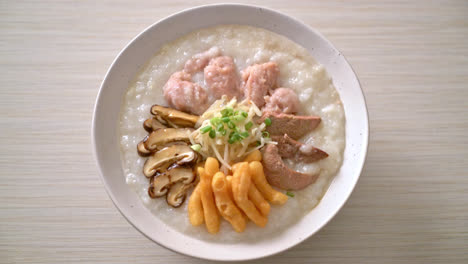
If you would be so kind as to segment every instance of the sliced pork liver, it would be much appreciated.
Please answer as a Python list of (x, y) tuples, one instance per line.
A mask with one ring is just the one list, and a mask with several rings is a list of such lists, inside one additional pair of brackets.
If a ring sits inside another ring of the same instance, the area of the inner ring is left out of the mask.
[(267, 144), (262, 151), (263, 153), (262, 162), (267, 180), (270, 184), (279, 188), (287, 190), (300, 190), (315, 182), (319, 175), (319, 173), (313, 174), (306, 174), (295, 171), (286, 166), (281, 157), (278, 151), (278, 146), (271, 144)]
[(286, 134), (282, 136), (273, 136), (271, 140), (278, 142), (277, 146), (279, 155), (283, 158), (291, 159), (297, 162), (311, 163), (328, 157), (328, 154), (320, 149), (316, 148), (311, 145), (307, 145), (299, 142), (291, 138)]
[(291, 138), (296, 139), (300, 138), (314, 129), (318, 126), (321, 121), (321, 118), (317, 116), (303, 116), (293, 115), (281, 113), (265, 112), (259, 120), (260, 123), (264, 121), (267, 117), (271, 119), (271, 125), (265, 129), (273, 136), (277, 135), (282, 136), (287, 133)]

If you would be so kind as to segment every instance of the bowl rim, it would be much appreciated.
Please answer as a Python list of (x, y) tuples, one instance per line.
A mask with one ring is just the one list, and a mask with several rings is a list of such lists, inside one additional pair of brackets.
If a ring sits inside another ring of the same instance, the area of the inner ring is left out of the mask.
[[(93, 111), (91, 130), (92, 152), (98, 168), (100, 179), (113, 203), (120, 213), (133, 227), (150, 240), (163, 247), (177, 253), (205, 260), (230, 261), (243, 261), (259, 259), (279, 254), (303, 242), (318, 232), (333, 219), (349, 199), (354, 190), (363, 170), (367, 157), (370, 136), (369, 115), (366, 99), (359, 79), (354, 69), (343, 54), (322, 34), (310, 26), (300, 20), (286, 14), (264, 6), (232, 3), (218, 3), (216, 4), (206, 4), (184, 9), (174, 13), (159, 20), (150, 25), (140, 32), (125, 45), (114, 59), (108, 69), (101, 83), (97, 94)], [(341, 200), (337, 208), (326, 221), (325, 221), (314, 231), (309, 234), (291, 243), (282, 249), (272, 253), (262, 254), (252, 257), (243, 257), (240, 254), (238, 259), (221, 259), (216, 257), (195, 255), (161, 243), (148, 235), (135, 224), (132, 219), (126, 216), (122, 210), (122, 206), (118, 203), (116, 198), (110, 189), (104, 175), (100, 160), (98, 156), (96, 123), (96, 114), (100, 100), (102, 97), (103, 88), (110, 73), (123, 53), (136, 41), (148, 32), (148, 31), (162, 22), (181, 15), (201, 9), (215, 7), (239, 7), (260, 9), (288, 19), (300, 25), (318, 36), (330, 46), (342, 55), (345, 65), (349, 67), (352, 73), (352, 78), (354, 78), (359, 88), (359, 97), (364, 101), (365, 116), (363, 116), (365, 125), (362, 136), (363, 140), (362, 145), (364, 151), (362, 161), (355, 167), (359, 172), (354, 182), (351, 182), (349, 190), (344, 199)]]

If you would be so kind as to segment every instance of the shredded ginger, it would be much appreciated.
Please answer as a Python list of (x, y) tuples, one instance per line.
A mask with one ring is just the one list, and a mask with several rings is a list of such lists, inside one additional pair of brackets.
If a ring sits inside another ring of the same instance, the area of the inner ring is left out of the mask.
[(223, 95), (222, 99), (215, 101), (202, 115), (196, 125), (198, 129), (191, 133), (190, 138), (192, 146), (197, 145), (197, 149), (200, 154), (205, 157), (216, 157), (225, 168), (231, 170), (231, 164), (243, 160), (244, 157), (253, 151), (262, 148), (265, 144), (274, 143), (265, 130), (267, 124), (263, 123), (259, 124), (256, 122), (262, 114), (261, 110), (252, 102), (245, 100), (238, 103), (235, 98), (227, 102), (227, 97)]

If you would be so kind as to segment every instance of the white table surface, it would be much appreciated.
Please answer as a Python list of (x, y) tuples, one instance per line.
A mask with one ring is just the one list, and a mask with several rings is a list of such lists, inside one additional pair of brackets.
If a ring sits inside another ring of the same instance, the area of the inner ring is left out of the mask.
[[(257, 3), (289, 14), (318, 29), (344, 53), (358, 74), (367, 99), (370, 116), (371, 138), (367, 162), (358, 185), (348, 202), (336, 217), (316, 235), (291, 250), (256, 262), (268, 263), (468, 263), (468, 1), (288, 1), (270, 0)], [(170, 14), (192, 6), (215, 1), (137, 1), (10, 1), (0, 0), (0, 263), (206, 263), (201, 260), (179, 255), (157, 245), (135, 230), (118, 212), (107, 195), (99, 178), (91, 150), (90, 128), (94, 101), (103, 77), (113, 59), (129, 40), (149, 25)]]

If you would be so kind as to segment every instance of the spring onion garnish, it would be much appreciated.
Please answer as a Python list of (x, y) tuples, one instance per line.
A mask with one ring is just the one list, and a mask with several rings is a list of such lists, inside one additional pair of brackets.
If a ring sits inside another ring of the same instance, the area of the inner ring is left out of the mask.
[(227, 124), (228, 128), (233, 129), (237, 126), (231, 121), (230, 120)]
[(236, 115), (232, 117), (231, 120), (238, 122), (242, 121), (246, 119), (247, 118), (242, 115)]
[(211, 130), (209, 133), (209, 137), (211, 138), (215, 138), (216, 136), (216, 131), (215, 130)]
[(287, 191), (286, 194), (287, 195), (290, 197), (294, 197), (295, 195), (293, 192)]
[(265, 127), (271, 123), (271, 119), (266, 119), (260, 124), (255, 121), (262, 117), (262, 112), (253, 102), (246, 100), (239, 102), (235, 99), (229, 100), (224, 95), (223, 98), (214, 102), (201, 116), (197, 125), (199, 128), (190, 134), (191, 148), (204, 157), (216, 157), (225, 168), (231, 169), (230, 164), (238, 161), (250, 153), (268, 144), (272, 143), (269, 133), (265, 131)]
[(203, 135), (204, 134), (212, 130), (212, 127), (210, 126), (206, 126), (202, 128), (201, 127), (200, 131)]
[(228, 143), (231, 144), (232, 144), (238, 141), (242, 140), (242, 138), (241, 134), (238, 134), (240, 133), (234, 131), (230, 133)]
[(197, 152), (201, 150), (201, 145), (199, 144), (194, 144), (196, 145), (191, 145), (191, 148), (195, 151)]
[(221, 120), (219, 117), (215, 117), (210, 119), (210, 123), (215, 126), (222, 121)]
[(223, 117), (232, 116), (234, 111), (233, 112), (233, 108), (231, 107), (228, 107), (224, 108), (222, 111), (221, 109), (221, 113)]
[(250, 135), (249, 132), (245, 131), (243, 132), (241, 132), (240, 135), (242, 138), (246, 138)]
[(266, 126), (270, 126), (272, 122), (270, 118), (266, 118), (264, 121), (264, 122)]

